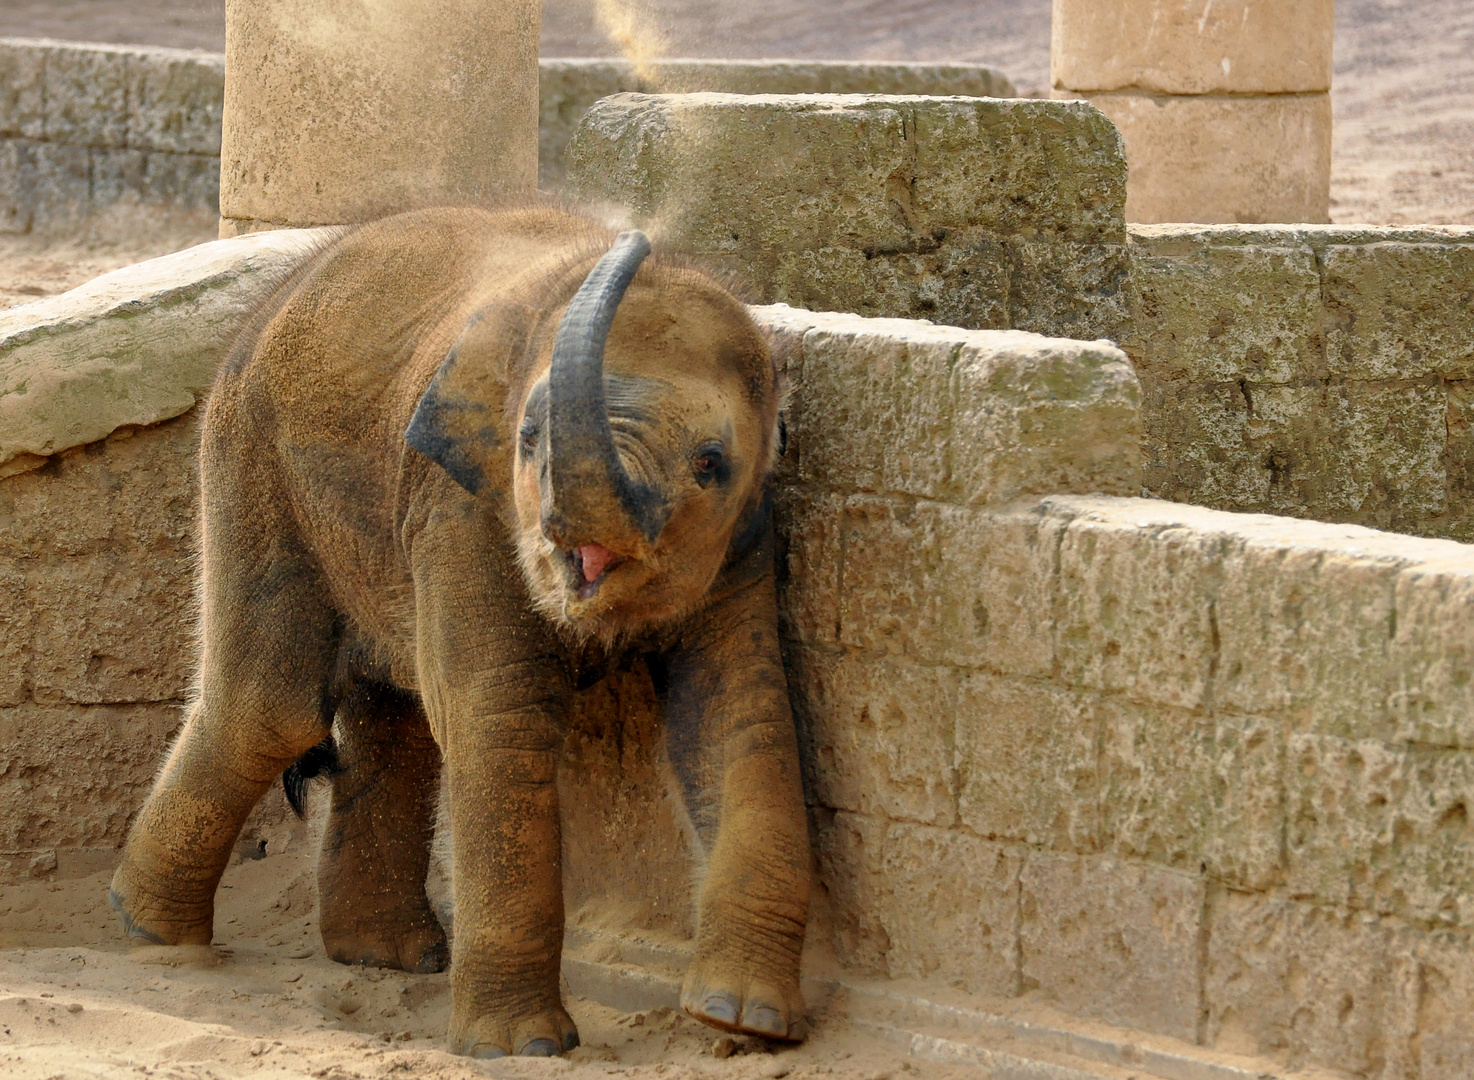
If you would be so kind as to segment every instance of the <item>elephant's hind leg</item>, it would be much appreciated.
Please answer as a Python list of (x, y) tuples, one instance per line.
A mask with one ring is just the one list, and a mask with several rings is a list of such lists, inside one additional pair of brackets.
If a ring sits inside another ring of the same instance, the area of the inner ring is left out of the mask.
[(204, 556), (200, 696), (132, 828), (109, 896), (128, 936), (136, 942), (167, 944), (209, 944), (213, 933), (213, 897), (248, 813), (284, 769), (327, 735), (327, 685), (336, 660), (342, 626), (313, 561), (293, 540), (285, 522), (271, 517), (269, 506), (247, 529), (214, 528), (207, 499)]
[(327, 955), (341, 963), (393, 968), (422, 973), (442, 971), (448, 960), (447, 939), (426, 897), (425, 888), (439, 782), (440, 756), (418, 702), (411, 695), (381, 684), (361, 681), (341, 700), (335, 722), (337, 765), (332, 774), (332, 805), (319, 863), (320, 926)]

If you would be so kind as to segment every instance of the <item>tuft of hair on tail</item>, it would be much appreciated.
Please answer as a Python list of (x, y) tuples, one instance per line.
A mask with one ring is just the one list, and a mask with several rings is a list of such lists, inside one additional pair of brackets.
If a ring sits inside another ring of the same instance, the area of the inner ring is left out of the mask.
[(311, 748), (281, 774), (281, 779), (286, 797), (291, 808), (298, 818), (306, 820), (307, 783), (315, 779), (327, 779), (345, 770), (339, 758), (335, 741), (331, 734)]

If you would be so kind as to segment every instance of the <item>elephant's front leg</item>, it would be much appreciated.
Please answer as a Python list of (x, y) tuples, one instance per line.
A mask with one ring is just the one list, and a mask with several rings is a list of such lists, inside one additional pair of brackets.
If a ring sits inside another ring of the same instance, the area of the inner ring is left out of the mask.
[(765, 574), (698, 616), (683, 636), (682, 647), (669, 657), (666, 714), (669, 748), (709, 857), (700, 899), (697, 948), (682, 991), (682, 1007), (693, 1016), (720, 1028), (791, 1040), (802, 1039), (806, 1029), (799, 977), (810, 882), (810, 857), (796, 741), (776, 634), (776, 610), (771, 574)]
[(454, 938), (451, 971), (453, 1003), (450, 1037), (452, 1051), (476, 1057), (499, 1057), (506, 1053), (528, 1056), (554, 1056), (578, 1046), (578, 1033), (560, 1001), (559, 978), (564, 923), (561, 880), (559, 811), (555, 778), (562, 737), (561, 725), (539, 704), (491, 715), (468, 712), (448, 718), (448, 754), (455, 899)]
[(566, 666), (547, 627), (521, 596), (519, 571), (509, 550), (497, 541), (474, 505), (440, 516), (437, 530), (418, 537), (415, 547), (417, 666), (427, 715), (448, 772), (454, 884), (454, 931), (451, 960), (452, 1009), (449, 1036), (452, 1051), (474, 1057), (553, 1056), (577, 1046), (578, 1032), (561, 1003), (559, 986), (563, 923), (559, 813), (555, 776), (564, 736), (568, 691)]

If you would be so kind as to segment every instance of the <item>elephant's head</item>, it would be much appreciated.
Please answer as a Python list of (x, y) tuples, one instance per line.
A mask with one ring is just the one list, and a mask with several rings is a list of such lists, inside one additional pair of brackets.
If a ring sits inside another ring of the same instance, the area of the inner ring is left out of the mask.
[(531, 332), (507, 413), (516, 443), (510, 473), (518, 548), (533, 600), (544, 613), (578, 635), (610, 641), (682, 615), (702, 603), (733, 545), (740, 546), (761, 526), (767, 476), (778, 454), (779, 385), (766, 340), (739, 301), (712, 279), (688, 267), (651, 259), (647, 237), (628, 231), (596, 262), (560, 315), (547, 319), (547, 333)]

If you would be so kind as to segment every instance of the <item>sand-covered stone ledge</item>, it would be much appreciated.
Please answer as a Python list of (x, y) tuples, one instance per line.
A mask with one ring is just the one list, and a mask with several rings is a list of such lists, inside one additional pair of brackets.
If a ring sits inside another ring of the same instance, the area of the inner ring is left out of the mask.
[(109, 273), (65, 294), (0, 312), (0, 478), (37, 467), (51, 455), (104, 438), (121, 427), (151, 425), (183, 414), (204, 398), (213, 382), (219, 358), (251, 312), (329, 232), (294, 230), (209, 243)]

